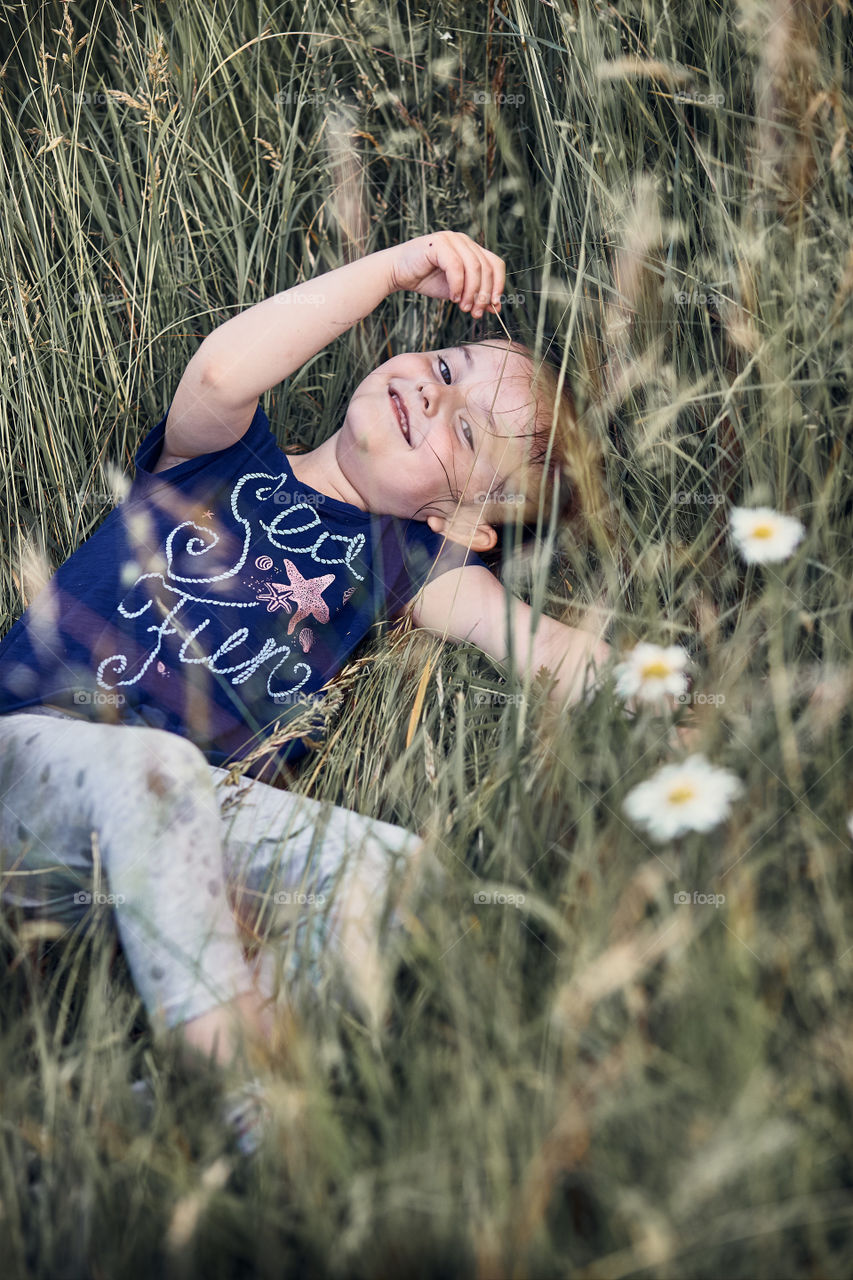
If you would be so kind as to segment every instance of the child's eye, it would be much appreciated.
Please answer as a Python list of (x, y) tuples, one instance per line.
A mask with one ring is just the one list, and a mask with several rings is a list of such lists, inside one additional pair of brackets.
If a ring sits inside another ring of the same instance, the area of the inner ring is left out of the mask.
[[(445, 380), (443, 371), (441, 375), (447, 384), (450, 382), (452, 375), (449, 367), (442, 357), (438, 357), (438, 366), (441, 372), (442, 366), (449, 376)], [(463, 421), (462, 426), (468, 443), (473, 452), (475, 448), (471, 430), (468, 424)]]

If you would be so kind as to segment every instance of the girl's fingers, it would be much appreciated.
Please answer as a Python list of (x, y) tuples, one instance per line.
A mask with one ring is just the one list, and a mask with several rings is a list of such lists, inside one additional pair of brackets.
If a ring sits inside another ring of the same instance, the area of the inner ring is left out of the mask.
[(485, 250), (478, 246), (476, 246), (481, 269), (479, 285), (474, 302), (472, 314), (474, 318), (479, 318), (487, 308), (492, 305), (494, 289), (494, 270), (490, 256)]
[(505, 264), (498, 256), (476, 245), (481, 268), (481, 275), (472, 313), (475, 318), (479, 317), (488, 309), (495, 311), (499, 310), (505, 275)]
[(500, 257), (486, 250), (485, 253), (487, 258), (492, 265), (492, 290), (491, 301), (495, 304), (499, 304), (500, 299), (504, 292), (506, 271), (505, 263)]
[(449, 259), (440, 264), (446, 278), (448, 289), (448, 295), (451, 299), (460, 300), (465, 286), (466, 272), (466, 267), (462, 257), (457, 250), (450, 248), (448, 250), (450, 255)]
[(432, 260), (445, 277), (448, 296), (464, 311), (471, 312), (473, 318), (480, 318), (486, 310), (498, 311), (505, 280), (505, 264), (501, 258), (478, 245), (463, 233), (444, 233), (438, 244), (434, 246)]
[(465, 283), (463, 295), (459, 304), (463, 311), (473, 310), (479, 291), (482, 272), (480, 261), (473, 246), (466, 257), (465, 266)]
[(487, 250), (482, 250), (486, 265), (481, 286), (481, 292), (486, 295), (483, 300), (483, 308), (499, 309), (502, 290), (502, 273), (505, 268), (501, 259)]

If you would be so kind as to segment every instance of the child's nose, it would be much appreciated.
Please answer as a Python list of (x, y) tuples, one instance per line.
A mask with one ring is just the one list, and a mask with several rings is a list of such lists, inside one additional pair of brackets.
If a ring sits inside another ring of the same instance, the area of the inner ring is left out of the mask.
[(422, 398), (425, 413), (430, 414), (434, 412), (440, 403), (446, 398), (445, 393), (451, 389), (445, 384), (423, 380), (417, 384), (417, 392)]

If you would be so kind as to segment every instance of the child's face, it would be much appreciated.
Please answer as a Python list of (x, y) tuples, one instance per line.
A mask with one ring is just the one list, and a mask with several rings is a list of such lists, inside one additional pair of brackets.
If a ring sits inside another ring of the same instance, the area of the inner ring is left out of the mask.
[[(535, 406), (531, 388), (532, 367), (526, 355), (509, 349), (508, 341), (401, 354), (380, 365), (360, 383), (352, 397), (337, 438), (336, 456), (339, 466), (370, 511), (427, 520), (436, 531), (442, 531), (451, 515), (457, 532), (483, 524), (485, 497), (501, 487), (505, 503), (524, 491), (524, 462), (529, 443), (523, 436), (532, 433)], [(408, 437), (399, 416), (403, 413), (408, 421)]]

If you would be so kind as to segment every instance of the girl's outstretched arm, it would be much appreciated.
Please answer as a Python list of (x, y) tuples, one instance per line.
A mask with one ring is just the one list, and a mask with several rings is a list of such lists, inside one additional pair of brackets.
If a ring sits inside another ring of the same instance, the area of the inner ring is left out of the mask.
[(188, 458), (230, 446), (247, 431), (259, 398), (370, 313), (389, 295), (405, 288), (436, 299), (452, 300), (475, 317), (500, 310), (500, 297), (505, 281), (504, 261), (460, 232), (438, 231), (371, 254), (263, 300), (222, 323), (206, 337), (188, 365), (167, 420), (165, 452), (173, 458)]
[[(556, 713), (563, 712), (596, 689), (602, 673), (614, 652), (611, 645), (602, 638), (608, 622), (607, 611), (599, 606), (589, 609), (581, 627), (572, 627), (543, 614), (532, 631), (533, 611), (528, 605), (507, 591), (492, 573), (478, 565), (449, 570), (424, 586), (411, 607), (413, 624), (450, 639), (472, 643), (504, 665), (513, 653), (517, 671), (535, 675), (542, 666), (554, 677), (549, 696)], [(684, 747), (693, 748), (699, 730), (683, 725), (674, 731)], [(625, 710), (636, 711), (636, 707), (629, 701)]]
[(504, 665), (513, 654), (518, 673), (535, 673), (543, 666), (555, 677), (550, 699), (560, 708), (567, 708), (577, 702), (594, 686), (596, 677), (590, 662), (600, 671), (611, 655), (611, 646), (602, 638), (607, 619), (591, 612), (582, 628), (571, 627), (544, 614), (540, 615), (532, 631), (533, 611), (531, 607), (507, 591), (493, 574), (481, 566), (465, 566), (445, 573), (423, 586), (412, 607), (412, 623), (447, 638), (472, 643)]

